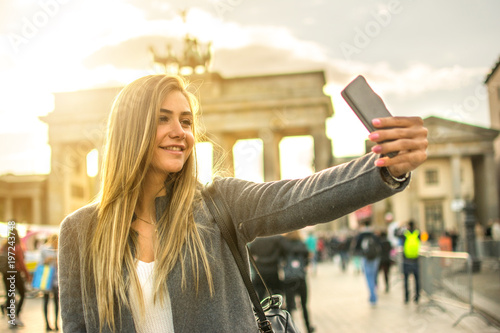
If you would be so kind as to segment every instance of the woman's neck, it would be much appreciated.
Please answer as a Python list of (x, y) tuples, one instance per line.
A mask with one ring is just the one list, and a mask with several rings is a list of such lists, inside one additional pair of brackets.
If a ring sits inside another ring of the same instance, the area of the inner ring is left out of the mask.
[(143, 183), (141, 195), (135, 211), (138, 216), (144, 218), (151, 219), (155, 219), (156, 215), (155, 202), (155, 198), (157, 197), (166, 195), (165, 184), (165, 177), (161, 178), (156, 175), (147, 175)]

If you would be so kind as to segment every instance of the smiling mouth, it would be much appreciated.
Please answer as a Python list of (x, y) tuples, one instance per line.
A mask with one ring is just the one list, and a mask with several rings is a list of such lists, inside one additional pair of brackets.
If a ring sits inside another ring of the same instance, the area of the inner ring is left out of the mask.
[(175, 151), (182, 151), (184, 150), (182, 147), (174, 146), (160, 147), (162, 146), (159, 147), (164, 150)]

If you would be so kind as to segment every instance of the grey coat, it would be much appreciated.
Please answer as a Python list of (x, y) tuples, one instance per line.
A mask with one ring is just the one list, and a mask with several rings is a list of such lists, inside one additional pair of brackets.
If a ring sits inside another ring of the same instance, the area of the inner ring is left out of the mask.
[[(306, 178), (262, 183), (254, 183), (233, 178), (219, 178), (214, 183), (218, 193), (229, 207), (240, 241), (240, 250), (246, 254), (244, 245), (257, 237), (278, 234), (320, 223), (329, 222), (368, 204), (381, 200), (402, 190), (407, 186), (409, 179), (399, 186), (390, 185), (382, 179), (379, 168), (374, 166), (376, 155), (370, 153), (352, 162), (324, 170)], [(233, 258), (205, 204), (194, 207), (194, 217), (197, 224), (202, 227), (202, 239), (207, 250), (214, 283), (215, 294), (211, 298), (206, 280), (202, 274), (199, 293), (195, 294), (192, 272), (187, 270), (188, 289), (181, 290), (181, 271), (179, 262), (169, 276), (167, 283), (172, 305), (175, 333), (218, 332), (258, 332), (250, 300)], [(96, 220), (96, 205), (89, 205), (67, 216), (61, 225), (59, 253), (59, 276), (61, 311), (64, 332), (99, 332), (99, 324), (92, 315), (97, 308), (95, 294), (91, 296), (89, 308), (84, 308), (82, 302), (81, 281), (90, 277), (90, 273), (82, 269), (82, 255), (86, 235)], [(122, 304), (121, 311), (117, 312), (118, 332), (136, 332), (130, 309)], [(161, 214), (168, 201), (167, 197), (158, 197), (156, 201), (157, 215)], [(102, 332), (110, 332), (106, 325)], [(186, 258), (187, 263), (192, 259)]]

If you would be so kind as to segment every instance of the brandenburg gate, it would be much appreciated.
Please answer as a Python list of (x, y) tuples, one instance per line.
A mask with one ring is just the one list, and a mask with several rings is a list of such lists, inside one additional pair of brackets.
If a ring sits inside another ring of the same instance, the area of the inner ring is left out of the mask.
[[(319, 171), (332, 165), (332, 144), (326, 134), (325, 121), (333, 115), (332, 101), (323, 91), (326, 81), (323, 71), (226, 78), (206, 70), (207, 55), (195, 59), (196, 52), (186, 52), (192, 61), (182, 62), (193, 70), (186, 78), (196, 86), (195, 92), (200, 101), (201, 111), (201, 120), (206, 132), (206, 137), (223, 150), (214, 149), (214, 161), (221, 161), (226, 170), (234, 173), (232, 149), (237, 141), (243, 139), (261, 139), (263, 143), (263, 161), (264, 181), (280, 180), (279, 144), (282, 138), (289, 136), (311, 135), (314, 141), (314, 170)], [(55, 93), (55, 109), (42, 119), (49, 126), (49, 143), (51, 147), (51, 172), (48, 179), (48, 223), (59, 224), (66, 215), (88, 203), (99, 191), (99, 169), (92, 178), (87, 173), (87, 157), (91, 151), (97, 154), (101, 162), (107, 119), (114, 99), (122, 87)], [(175, 60), (170, 56), (163, 64), (166, 70)], [(195, 69), (201, 65), (205, 70), (200, 74)], [(198, 48), (198, 43), (190, 43)]]

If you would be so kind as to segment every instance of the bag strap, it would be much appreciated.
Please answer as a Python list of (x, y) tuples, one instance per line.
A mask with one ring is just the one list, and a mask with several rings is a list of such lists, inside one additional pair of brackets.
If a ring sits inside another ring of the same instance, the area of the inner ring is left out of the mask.
[[(253, 285), (250, 276), (247, 266), (237, 246), (237, 238), (233, 223), (226, 206), (219, 196), (216, 195), (216, 190), (213, 184), (204, 191), (202, 193), (208, 208), (215, 220), (235, 260), (257, 315), (259, 328), (263, 333), (272, 333), (274, 332), (269, 321), (266, 316)], [(253, 263), (256, 272), (259, 272), (253, 261)], [(250, 254), (251, 262), (253, 259)]]

